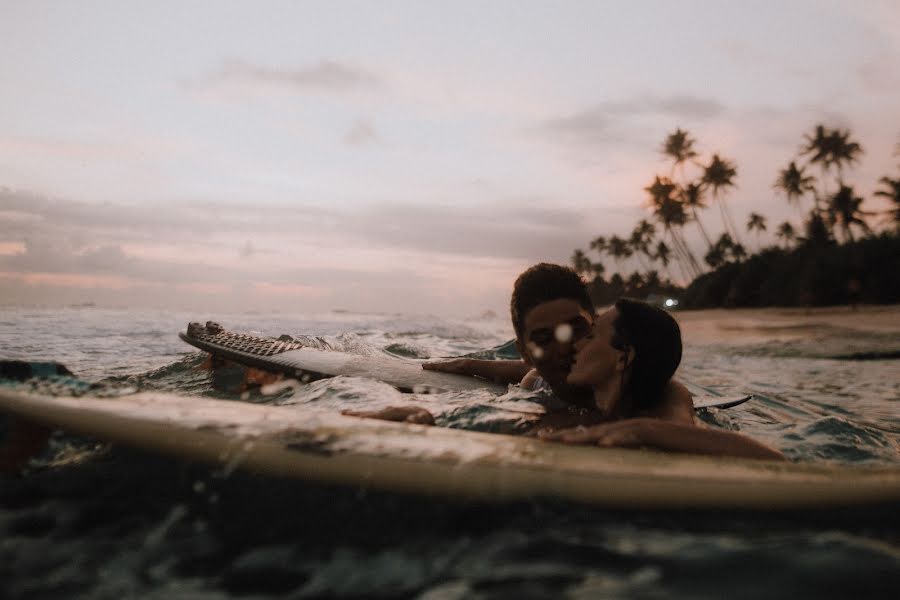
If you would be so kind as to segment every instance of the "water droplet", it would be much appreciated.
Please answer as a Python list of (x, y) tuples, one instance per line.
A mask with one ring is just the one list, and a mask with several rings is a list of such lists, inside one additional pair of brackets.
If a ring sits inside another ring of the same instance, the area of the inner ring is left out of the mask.
[(562, 323), (555, 328), (554, 335), (556, 340), (561, 343), (565, 343), (569, 342), (572, 338), (573, 334), (573, 329), (571, 325), (567, 323)]

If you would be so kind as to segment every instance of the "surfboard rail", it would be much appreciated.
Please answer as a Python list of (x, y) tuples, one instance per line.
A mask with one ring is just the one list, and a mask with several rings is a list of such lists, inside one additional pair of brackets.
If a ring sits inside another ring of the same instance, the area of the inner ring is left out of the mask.
[(699, 508), (767, 510), (874, 504), (900, 501), (900, 469), (893, 467), (844, 467), (670, 454), (642, 450), (604, 449), (547, 442), (529, 438), (362, 419), (286, 406), (271, 406), (149, 392), (113, 398), (47, 396), (0, 389), (0, 410), (44, 425), (212, 465), (298, 479), (401, 492), (500, 502), (548, 496), (609, 507), (650, 509)]

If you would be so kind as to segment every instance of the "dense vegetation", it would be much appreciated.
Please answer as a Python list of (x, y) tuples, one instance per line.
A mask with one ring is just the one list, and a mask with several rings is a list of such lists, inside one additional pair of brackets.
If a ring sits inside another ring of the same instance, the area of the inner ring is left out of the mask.
[[(667, 136), (661, 151), (671, 164), (668, 175), (657, 175), (645, 189), (652, 218), (640, 220), (628, 236), (598, 236), (589, 245), (602, 259), (596, 262), (579, 248), (572, 256), (573, 267), (588, 279), (595, 302), (607, 304), (619, 296), (680, 298), (682, 307), (701, 308), (728, 306), (815, 306), (852, 303), (900, 303), (900, 178), (882, 177), (875, 195), (887, 199), (893, 208), (879, 213), (863, 210), (863, 199), (845, 179), (845, 170), (857, 163), (864, 150), (848, 131), (817, 125), (804, 139), (802, 150), (778, 175), (773, 186), (791, 204), (809, 208), (801, 224), (781, 223), (774, 231), (781, 245), (762, 248), (750, 256), (725, 202), (727, 191), (736, 184), (737, 164), (715, 152), (705, 161), (695, 149), (696, 140), (680, 128)], [(699, 216), (711, 202), (718, 207), (724, 231), (713, 241)], [(685, 239), (685, 227), (694, 223), (707, 248), (701, 263)], [(762, 214), (750, 213), (745, 231), (758, 235), (767, 229), (767, 220)], [(614, 261), (616, 271), (607, 281), (604, 255)], [(673, 283), (672, 267), (677, 269), (679, 279), (692, 282), (684, 289)], [(631, 262), (641, 268), (625, 276), (622, 266)], [(656, 264), (664, 269), (668, 277), (660, 277)]]
[(695, 279), (682, 294), (682, 306), (693, 308), (782, 306), (820, 306), (862, 303), (876, 304), (889, 303), (900, 303), (900, 235), (884, 233), (841, 245), (831, 244), (824, 246), (805, 244), (793, 249), (770, 247), (740, 262), (730, 263)]

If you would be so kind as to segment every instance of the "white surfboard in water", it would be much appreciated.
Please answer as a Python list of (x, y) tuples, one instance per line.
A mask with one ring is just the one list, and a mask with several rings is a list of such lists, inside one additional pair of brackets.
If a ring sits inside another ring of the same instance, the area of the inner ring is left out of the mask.
[[(422, 361), (386, 356), (365, 356), (305, 347), (300, 343), (290, 340), (279, 340), (229, 332), (214, 323), (188, 325), (187, 332), (178, 333), (182, 340), (195, 347), (215, 355), (244, 365), (282, 374), (307, 381), (332, 376), (353, 376), (377, 379), (404, 391), (427, 392), (454, 392), (476, 390), (486, 390), (499, 395), (508, 392), (508, 387), (484, 379), (421, 369)], [(750, 400), (752, 395), (736, 396), (695, 395), (694, 408), (729, 408)]]
[(395, 491), (491, 501), (508, 501), (539, 497), (552, 497), (618, 508), (710, 508), (795, 509), (900, 502), (900, 469), (814, 465), (566, 445), (529, 438), (357, 418), (286, 407), (148, 392), (111, 398), (48, 396), (0, 388), (0, 411), (55, 428), (209, 464), (305, 480)]

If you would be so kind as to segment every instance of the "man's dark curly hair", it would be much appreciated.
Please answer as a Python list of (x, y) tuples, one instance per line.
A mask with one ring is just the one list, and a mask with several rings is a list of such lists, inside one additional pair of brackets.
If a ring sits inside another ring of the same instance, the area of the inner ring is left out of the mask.
[(595, 310), (584, 280), (572, 269), (561, 265), (546, 263), (539, 263), (524, 271), (515, 281), (510, 305), (512, 322), (517, 338), (522, 340), (525, 318), (528, 312), (540, 304), (560, 299), (572, 299), (592, 315)]

